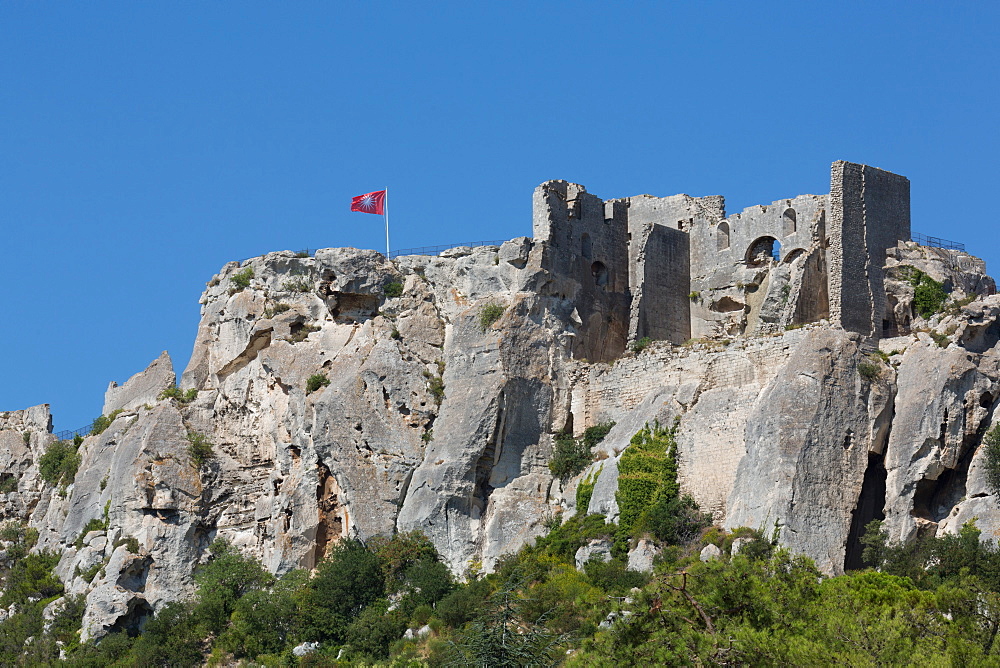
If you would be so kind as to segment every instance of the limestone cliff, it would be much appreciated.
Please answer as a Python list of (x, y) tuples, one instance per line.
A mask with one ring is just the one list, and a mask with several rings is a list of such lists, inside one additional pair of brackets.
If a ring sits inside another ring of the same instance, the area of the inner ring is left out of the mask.
[[(616, 518), (617, 460), (635, 432), (648, 422), (677, 423), (682, 485), (721, 525), (776, 529), (783, 543), (814, 558), (823, 570), (834, 574), (859, 563), (860, 527), (883, 514), (893, 535), (904, 540), (921, 531), (953, 531), (974, 516), (987, 535), (1000, 531), (998, 501), (983, 484), (977, 450), (1000, 397), (1000, 299), (981, 262), (963, 253), (900, 243), (887, 253), (884, 302), (894, 315), (890, 337), (879, 340), (825, 321), (680, 343), (654, 341), (643, 350), (616, 353), (602, 344), (642, 328), (613, 320), (618, 312), (646, 318), (639, 309), (593, 296), (595, 275), (558, 272), (576, 256), (538, 234), (496, 246), (452, 249), (438, 256), (405, 256), (390, 260), (372, 250), (325, 249), (308, 258), (284, 251), (225, 266), (207, 285), (193, 355), (171, 399), (160, 397), (176, 380), (167, 355), (105, 396), (111, 426), (79, 444), (80, 470), (64, 485), (43, 482), (38, 462), (54, 437), (47, 406), (0, 414), (0, 480), (16, 480), (16, 489), (1, 495), (3, 518), (24, 520), (41, 531), (38, 547), (62, 553), (58, 570), (70, 593), (86, 593), (85, 637), (138, 625), (163, 604), (192, 592), (194, 571), (212, 540), (223, 536), (277, 572), (315, 565), (335, 540), (419, 529), (427, 533), (456, 574), (474, 566), (487, 569), (541, 533), (548, 517), (575, 512), (575, 485), (588, 474), (597, 480), (588, 510)], [(564, 485), (547, 469), (555, 434), (615, 421), (590, 468)], [(923, 319), (915, 310), (913, 286), (895, 269), (902, 265), (922, 271), (953, 291), (944, 312)], [(189, 449), (194, 439), (211, 443), (213, 455), (197, 465)]]

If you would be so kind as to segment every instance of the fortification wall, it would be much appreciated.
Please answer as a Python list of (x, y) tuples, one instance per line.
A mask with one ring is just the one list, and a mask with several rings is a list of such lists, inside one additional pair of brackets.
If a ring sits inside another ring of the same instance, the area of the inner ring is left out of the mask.
[(624, 201), (605, 201), (585, 191), (583, 186), (562, 181), (549, 181), (536, 188), (533, 200), (533, 231), (535, 240), (545, 242), (541, 266), (550, 272), (551, 282), (543, 291), (574, 301), (579, 320), (577, 324), (579, 331), (574, 344), (574, 356), (598, 362), (613, 359), (624, 350), (628, 335), (629, 309), (629, 271), (627, 207)]
[(644, 337), (681, 343), (690, 338), (691, 334), (689, 294), (690, 290), (690, 237), (688, 233), (697, 221), (714, 220), (724, 215), (724, 199), (719, 196), (698, 198), (682, 195), (660, 198), (647, 195), (628, 197), (629, 257), (630, 266), (631, 308), (629, 338), (634, 341)]
[(872, 167), (838, 160), (831, 167), (829, 275), (831, 318), (845, 329), (876, 338), (880, 336), (885, 312), (884, 266), (887, 250), (896, 246), (898, 241), (910, 239), (909, 181), (904, 177)]

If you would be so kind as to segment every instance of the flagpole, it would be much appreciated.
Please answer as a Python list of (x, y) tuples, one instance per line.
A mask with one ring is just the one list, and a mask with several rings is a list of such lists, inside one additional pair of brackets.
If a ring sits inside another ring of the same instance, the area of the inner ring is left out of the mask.
[(388, 206), (388, 187), (385, 191), (384, 210), (384, 214), (386, 229), (386, 245), (387, 251), (386, 258), (389, 259), (390, 254), (389, 231)]

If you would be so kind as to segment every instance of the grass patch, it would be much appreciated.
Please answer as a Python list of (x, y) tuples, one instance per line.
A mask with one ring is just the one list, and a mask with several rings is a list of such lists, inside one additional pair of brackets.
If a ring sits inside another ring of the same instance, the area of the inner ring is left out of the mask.
[(399, 282), (388, 282), (383, 287), (383, 293), (386, 298), (393, 298), (400, 297), (403, 292), (403, 285)]
[(631, 347), (632, 352), (636, 353), (640, 353), (648, 347), (654, 341), (649, 337), (642, 337), (633, 343)]
[(294, 279), (287, 280), (282, 283), (282, 290), (287, 292), (302, 293), (306, 293), (312, 291), (312, 286), (310, 282), (303, 278), (296, 278)]
[(940, 333), (933, 331), (928, 332), (929, 335), (939, 347), (943, 348), (947, 348), (951, 341), (948, 335)]
[(490, 302), (481, 307), (477, 316), (480, 329), (484, 332), (503, 316), (506, 308), (502, 305), (494, 302)]
[(320, 331), (320, 327), (307, 324), (303, 324), (297, 328), (293, 326), (291, 334), (285, 339), (290, 343), (295, 344), (303, 341), (312, 333)]
[(279, 302), (271, 306), (265, 308), (263, 313), (264, 317), (269, 319), (274, 317), (274, 316), (287, 311), (292, 307), (284, 302)]

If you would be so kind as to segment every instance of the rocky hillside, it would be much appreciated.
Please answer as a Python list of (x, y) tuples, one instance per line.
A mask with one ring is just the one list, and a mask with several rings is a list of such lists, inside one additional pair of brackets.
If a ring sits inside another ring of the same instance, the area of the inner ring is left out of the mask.
[[(831, 574), (860, 564), (859, 536), (864, 523), (883, 516), (891, 537), (906, 541), (921, 532), (949, 533), (974, 516), (987, 537), (1000, 531), (998, 500), (985, 485), (979, 446), (1000, 398), (1000, 298), (981, 261), (962, 253), (900, 243), (886, 262), (891, 337), (875, 342), (819, 322), (764, 336), (703, 339), (681, 345), (640, 340), (616, 360), (597, 363), (575, 357), (574, 351), (600, 349), (601, 341), (586, 341), (576, 301), (582, 286), (545, 268), (546, 244), (522, 237), (497, 246), (451, 249), (438, 257), (408, 256), (390, 260), (373, 251), (326, 248), (307, 258), (285, 251), (227, 265), (210, 280), (200, 301), (202, 315), (190, 364), (178, 381), (166, 353), (121, 386), (111, 383), (96, 432), (76, 443), (56, 442), (47, 405), (0, 414), (0, 483), (3, 518), (25, 522), (40, 532), (35, 550), (54, 550), (68, 594), (86, 594), (83, 639), (137, 626), (165, 604), (194, 591), (193, 573), (215, 538), (225, 538), (275, 573), (314, 566), (342, 536), (363, 539), (417, 529), (429, 537), (454, 573), (494, 568), (499, 558), (534, 540), (552, 518), (586, 511), (618, 518), (619, 463), (633, 436), (647, 424), (676, 425), (681, 485), (721, 526), (763, 528)], [(553, 449), (592, 426), (614, 424), (578, 473), (552, 475)], [(576, 508), (580, 483), (594, 486), (587, 509)]]

